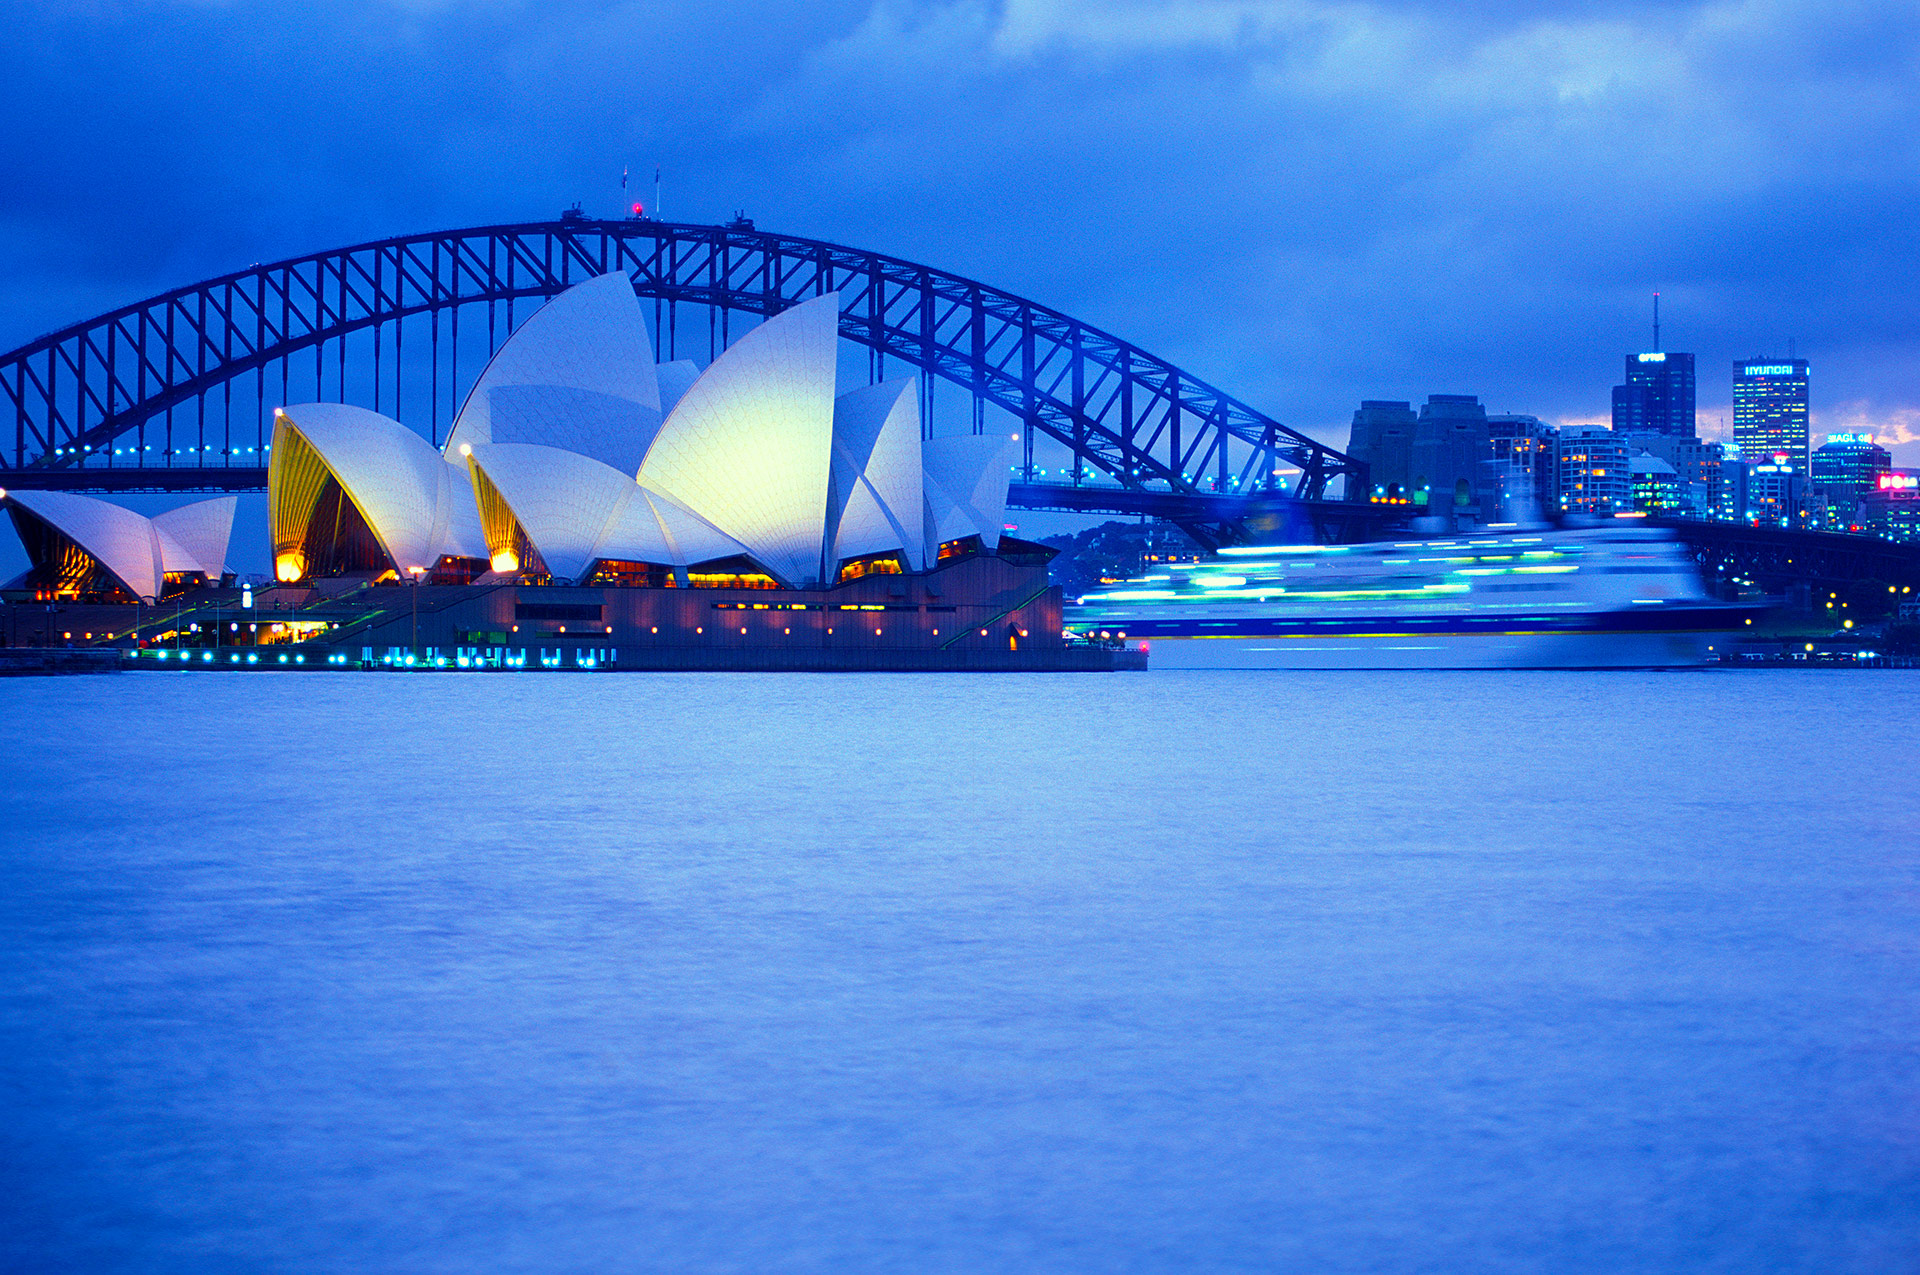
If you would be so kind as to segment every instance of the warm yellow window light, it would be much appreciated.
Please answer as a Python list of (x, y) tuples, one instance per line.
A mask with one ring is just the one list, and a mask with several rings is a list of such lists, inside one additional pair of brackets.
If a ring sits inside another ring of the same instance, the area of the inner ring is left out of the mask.
[(306, 566), (303, 554), (298, 551), (285, 551), (275, 557), (275, 573), (278, 580), (285, 583), (291, 583), (303, 578)]
[(492, 554), (490, 561), (490, 565), (493, 571), (502, 574), (517, 572), (520, 564), (517, 555), (510, 549), (503, 549)]

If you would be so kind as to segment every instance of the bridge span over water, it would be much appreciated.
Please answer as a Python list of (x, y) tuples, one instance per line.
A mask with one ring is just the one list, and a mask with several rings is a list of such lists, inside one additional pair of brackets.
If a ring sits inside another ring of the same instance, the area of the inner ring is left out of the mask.
[(403, 236), (261, 265), (189, 285), (65, 328), (0, 356), (0, 408), (12, 421), (0, 449), (0, 486), (94, 491), (263, 489), (273, 407), (300, 401), (343, 401), (382, 411), (440, 442), (487, 358), (539, 302), (586, 278), (623, 269), (652, 308), (660, 358), (716, 354), (749, 325), (811, 297), (838, 292), (841, 337), (866, 350), (870, 378), (883, 379), (891, 366), (919, 371), (926, 427), (952, 434), (955, 411), (974, 433), (1002, 430), (1020, 435), (1022, 478), (1052, 470), (1174, 502), (1164, 506), (1206, 544), (1239, 538), (1245, 530), (1228, 506), (1182, 499), (1210, 495), (1299, 498), (1298, 516), (1324, 505), (1336, 478), (1363, 485), (1365, 467), (1132, 344), (1050, 308), (971, 279), (878, 253), (758, 230), (743, 218), (722, 226), (568, 216), (557, 220)]
[[(1407, 511), (1337, 498), (1366, 484), (1365, 465), (1287, 426), (1161, 358), (1056, 310), (974, 280), (887, 255), (759, 230), (743, 218), (720, 226), (565, 216), (557, 220), (401, 236), (259, 265), (173, 290), (56, 331), (0, 356), (0, 487), (103, 492), (264, 491), (273, 408), (298, 401), (344, 401), (387, 413), (441, 443), (472, 383), (508, 334), (543, 300), (587, 278), (622, 269), (652, 307), (659, 357), (715, 356), (751, 324), (816, 295), (839, 293), (841, 337), (865, 351), (872, 380), (899, 366), (920, 372), (922, 420), (930, 432), (1006, 430), (1022, 439), (1013, 507), (1171, 519), (1206, 546), (1256, 539), (1357, 541), (1394, 533)], [(1818, 587), (1849, 579), (1920, 581), (1920, 549), (1861, 538), (1675, 522), (1710, 571)]]

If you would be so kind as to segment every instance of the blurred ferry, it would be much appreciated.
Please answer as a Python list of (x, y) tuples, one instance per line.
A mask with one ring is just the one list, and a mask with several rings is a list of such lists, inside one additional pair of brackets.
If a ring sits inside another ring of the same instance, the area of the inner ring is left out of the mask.
[(1082, 597), (1065, 611), (1066, 628), (1086, 636), (1147, 641), (1153, 667), (1379, 668), (1675, 667), (1702, 664), (1717, 633), (1739, 626), (1752, 611), (1711, 600), (1685, 544), (1663, 529), (1619, 524), (1601, 527), (1346, 546), (1229, 547), (1211, 561), (1180, 565)]

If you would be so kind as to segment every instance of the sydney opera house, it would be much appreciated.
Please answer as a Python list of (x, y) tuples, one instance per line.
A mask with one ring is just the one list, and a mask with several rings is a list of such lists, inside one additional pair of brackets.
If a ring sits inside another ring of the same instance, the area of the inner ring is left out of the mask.
[[(700, 370), (691, 361), (657, 363), (639, 302), (627, 277), (616, 271), (558, 294), (515, 330), (481, 373), (440, 449), (400, 421), (337, 402), (288, 405), (276, 411), (269, 465), (269, 531), (276, 584), (260, 603), (285, 618), (254, 641), (326, 647), (326, 662), (440, 667), (885, 668), (1097, 667), (1094, 654), (1062, 646), (1059, 593), (1047, 580), (1049, 550), (1002, 533), (1012, 445), (1004, 435), (923, 438), (913, 377), (838, 389), (838, 297), (824, 294), (765, 320)], [(221, 577), (233, 498), (193, 505), (150, 520), (87, 497), (18, 492), (4, 498), (33, 560), (36, 585), (152, 599)]]

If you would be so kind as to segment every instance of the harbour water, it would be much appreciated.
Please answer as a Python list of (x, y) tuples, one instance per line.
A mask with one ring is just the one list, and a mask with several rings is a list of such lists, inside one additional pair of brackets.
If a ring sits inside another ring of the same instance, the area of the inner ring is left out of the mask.
[(1890, 1271), (1920, 1268), (1920, 836), (1914, 824), (1920, 673), (1718, 670), (1684, 673), (1165, 673), (1065, 676), (772, 675), (456, 676), (150, 674), (0, 682), (0, 1269), (31, 1271)]

